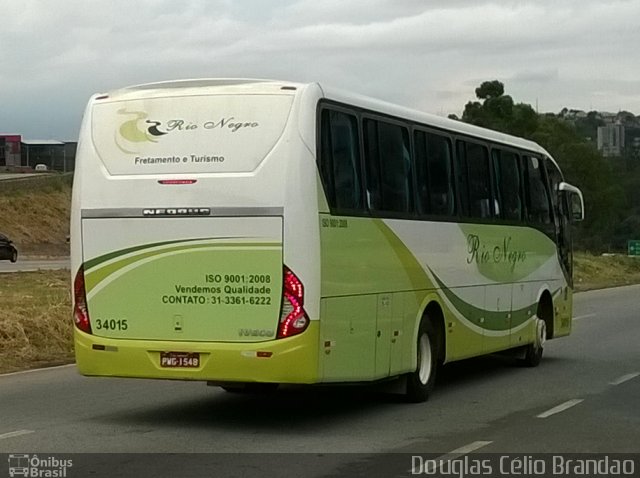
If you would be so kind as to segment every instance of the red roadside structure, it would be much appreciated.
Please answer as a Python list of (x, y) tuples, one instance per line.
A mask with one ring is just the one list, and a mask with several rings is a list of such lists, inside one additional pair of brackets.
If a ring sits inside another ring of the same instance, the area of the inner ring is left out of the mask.
[(0, 167), (21, 167), (21, 145), (22, 139), (21, 135), (9, 134), (0, 134)]

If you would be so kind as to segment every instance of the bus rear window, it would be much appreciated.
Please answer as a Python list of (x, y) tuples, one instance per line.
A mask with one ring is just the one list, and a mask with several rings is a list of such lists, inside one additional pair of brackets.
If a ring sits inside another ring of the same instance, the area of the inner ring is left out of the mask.
[(249, 172), (254, 171), (273, 148), (283, 133), (291, 107), (293, 97), (288, 95), (205, 95), (201, 96), (179, 96), (137, 99), (122, 101), (101, 102), (92, 108), (92, 137), (97, 153), (108, 172), (113, 175), (221, 173)]

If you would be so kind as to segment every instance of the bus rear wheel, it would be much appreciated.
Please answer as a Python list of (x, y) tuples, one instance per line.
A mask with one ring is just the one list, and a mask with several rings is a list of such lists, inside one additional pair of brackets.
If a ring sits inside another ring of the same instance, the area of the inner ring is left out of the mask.
[(538, 317), (536, 320), (536, 332), (535, 341), (531, 344), (527, 345), (524, 350), (524, 357), (522, 360), (522, 365), (529, 367), (535, 367), (540, 364), (542, 357), (547, 334), (546, 322)]
[(434, 387), (438, 362), (437, 339), (436, 333), (432, 323), (427, 319), (423, 319), (420, 326), (417, 337), (417, 361), (416, 370), (408, 374), (406, 378), (406, 388), (405, 397), (408, 402), (417, 403), (426, 401)]

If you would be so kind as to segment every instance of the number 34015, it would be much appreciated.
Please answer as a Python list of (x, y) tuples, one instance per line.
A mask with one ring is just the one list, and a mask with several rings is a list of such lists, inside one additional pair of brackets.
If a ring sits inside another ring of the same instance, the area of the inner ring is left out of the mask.
[(126, 331), (128, 328), (127, 319), (105, 319), (97, 318), (95, 324), (96, 330), (103, 330)]

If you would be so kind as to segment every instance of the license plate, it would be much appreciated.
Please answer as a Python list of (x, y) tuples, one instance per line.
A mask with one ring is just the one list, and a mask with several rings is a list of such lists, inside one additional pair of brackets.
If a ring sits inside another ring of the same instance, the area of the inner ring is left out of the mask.
[(199, 353), (171, 352), (160, 352), (160, 366), (164, 368), (196, 368), (200, 366), (200, 358)]

